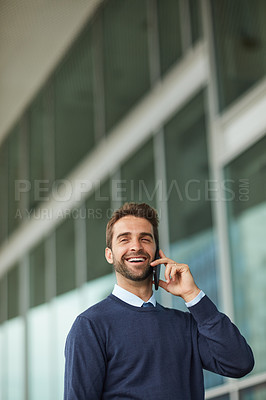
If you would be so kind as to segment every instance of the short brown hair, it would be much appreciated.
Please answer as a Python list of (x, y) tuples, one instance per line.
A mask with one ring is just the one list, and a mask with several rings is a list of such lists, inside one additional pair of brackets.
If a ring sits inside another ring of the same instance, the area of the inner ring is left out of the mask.
[(158, 247), (159, 240), (158, 235), (158, 226), (159, 220), (157, 211), (146, 203), (138, 203), (130, 202), (125, 204), (114, 212), (106, 227), (106, 246), (112, 249), (113, 228), (114, 224), (120, 219), (126, 216), (133, 216), (147, 219), (151, 223), (153, 227), (154, 236), (156, 245)]

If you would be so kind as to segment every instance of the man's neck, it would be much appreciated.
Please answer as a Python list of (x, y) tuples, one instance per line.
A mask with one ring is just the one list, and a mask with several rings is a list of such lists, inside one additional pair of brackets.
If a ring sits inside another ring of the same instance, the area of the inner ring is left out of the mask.
[(144, 281), (139, 282), (129, 280), (125, 278), (119, 274), (116, 274), (117, 280), (117, 284), (124, 289), (132, 293), (140, 298), (145, 302), (149, 300), (152, 295), (152, 280), (148, 279)]

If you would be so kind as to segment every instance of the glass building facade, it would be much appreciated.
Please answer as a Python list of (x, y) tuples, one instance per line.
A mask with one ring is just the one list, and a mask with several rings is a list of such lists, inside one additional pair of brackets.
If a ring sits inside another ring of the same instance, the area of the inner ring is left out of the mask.
[[(266, 234), (266, 32), (265, 24), (266, 4), (264, 0), (231, 1), (227, 0), (98, 0), (98, 5), (61, 56), (56, 66), (49, 74), (7, 132), (0, 133), (0, 400), (57, 400), (63, 397), (64, 347), (66, 336), (76, 316), (85, 309), (107, 296), (112, 290), (115, 280), (114, 273), (104, 257), (106, 223), (114, 210), (126, 201), (147, 202), (158, 209), (160, 220), (160, 245), (171, 258), (189, 264), (196, 281), (205, 292), (237, 325), (253, 349), (256, 363), (253, 372), (241, 380), (229, 379), (205, 372), (206, 399), (227, 400), (264, 400), (266, 395), (266, 314), (264, 308), (266, 300), (266, 252), (264, 242)], [(160, 289), (156, 297), (163, 305), (185, 309), (183, 302)]]

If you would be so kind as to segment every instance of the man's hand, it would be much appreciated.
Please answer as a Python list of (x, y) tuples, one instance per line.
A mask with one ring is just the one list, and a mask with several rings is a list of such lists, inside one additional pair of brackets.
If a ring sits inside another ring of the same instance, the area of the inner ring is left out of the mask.
[(183, 298), (186, 303), (192, 300), (199, 294), (200, 290), (195, 283), (192, 275), (188, 266), (189, 265), (177, 263), (166, 257), (162, 250), (160, 249), (159, 254), (161, 258), (153, 261), (151, 264), (152, 268), (159, 264), (164, 264), (166, 268), (165, 271), (165, 276), (166, 282), (159, 279), (159, 286), (174, 295), (179, 296)]

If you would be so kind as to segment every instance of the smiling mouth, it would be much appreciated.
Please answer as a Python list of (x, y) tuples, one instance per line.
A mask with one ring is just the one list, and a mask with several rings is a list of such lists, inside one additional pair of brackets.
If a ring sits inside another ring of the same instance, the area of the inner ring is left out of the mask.
[(131, 263), (141, 263), (146, 261), (148, 259), (145, 257), (132, 257), (128, 258), (125, 260)]

